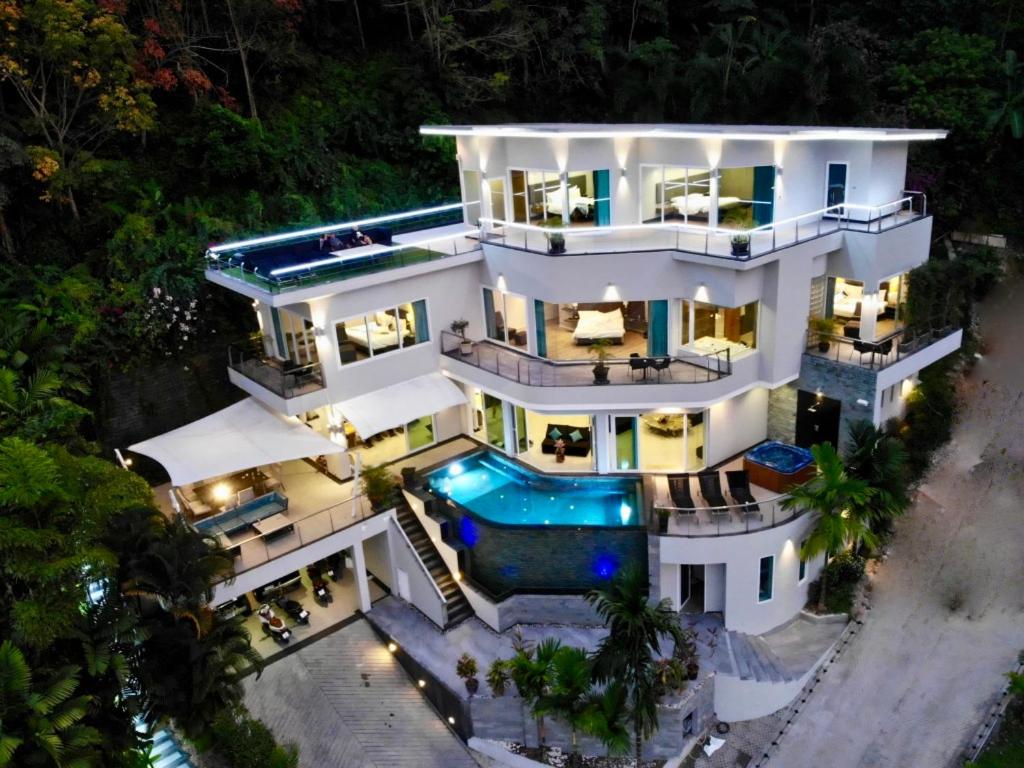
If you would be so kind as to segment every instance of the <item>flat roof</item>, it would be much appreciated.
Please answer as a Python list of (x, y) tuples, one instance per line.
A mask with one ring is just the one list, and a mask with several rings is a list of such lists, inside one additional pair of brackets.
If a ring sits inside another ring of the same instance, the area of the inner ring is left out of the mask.
[(911, 141), (944, 139), (948, 133), (945, 129), (803, 126), (667, 124), (524, 123), (519, 124), (467, 125), (425, 125), (420, 128), (421, 134), (426, 135), (534, 138), (556, 137), (567, 138), (612, 138), (617, 137), (691, 139), (714, 138), (734, 140), (762, 141), (780, 139), (806, 141), (844, 140), (849, 141)]

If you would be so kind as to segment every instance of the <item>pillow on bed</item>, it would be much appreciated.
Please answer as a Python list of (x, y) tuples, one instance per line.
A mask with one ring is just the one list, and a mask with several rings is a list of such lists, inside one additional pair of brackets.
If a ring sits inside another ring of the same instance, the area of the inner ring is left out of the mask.
[(583, 437), (582, 433), (577, 428), (569, 434), (569, 438), (574, 442), (579, 442)]
[(554, 441), (556, 441), (562, 436), (562, 432), (556, 427), (555, 427), (548, 433), (548, 437)]

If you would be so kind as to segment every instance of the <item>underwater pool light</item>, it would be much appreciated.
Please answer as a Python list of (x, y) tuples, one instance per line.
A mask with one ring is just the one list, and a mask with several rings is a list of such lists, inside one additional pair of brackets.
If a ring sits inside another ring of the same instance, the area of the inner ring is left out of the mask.
[(620, 508), (620, 517), (623, 525), (627, 524), (627, 523), (632, 515), (632, 509), (627, 503), (623, 503)]
[(457, 462), (450, 466), (448, 472), (449, 476), (454, 477), (461, 475), (463, 473), (464, 469), (461, 463)]

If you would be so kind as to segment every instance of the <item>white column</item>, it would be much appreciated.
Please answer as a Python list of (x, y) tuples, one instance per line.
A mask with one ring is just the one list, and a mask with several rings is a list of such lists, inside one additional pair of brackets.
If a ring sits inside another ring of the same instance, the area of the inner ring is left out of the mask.
[(592, 437), (594, 446), (601, 446), (597, 453), (597, 473), (605, 474), (613, 470), (613, 453), (615, 449), (614, 438), (614, 430), (608, 428), (612, 417), (605, 413), (597, 413), (595, 420), (595, 431)]
[(371, 601), (368, 584), (363, 546), (362, 541), (357, 541), (352, 547), (354, 568), (358, 592), (360, 610), (365, 613), (371, 611)]
[(877, 314), (878, 298), (879, 294), (875, 293), (863, 293), (861, 300), (860, 333), (860, 339), (867, 341), (873, 341), (876, 337)]

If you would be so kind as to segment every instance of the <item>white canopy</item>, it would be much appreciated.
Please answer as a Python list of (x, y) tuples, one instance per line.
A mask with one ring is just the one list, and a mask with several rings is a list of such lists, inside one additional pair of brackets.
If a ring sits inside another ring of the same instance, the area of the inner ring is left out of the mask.
[(250, 397), (204, 418), (164, 434), (130, 446), (129, 450), (145, 455), (159, 462), (169, 474), (172, 484), (178, 486), (262, 465), (307, 457), (344, 452), (344, 448), (309, 428), (296, 417), (281, 414)]
[(354, 425), (360, 436), (368, 437), (383, 431), (407, 424), (421, 417), (438, 412), (453, 406), (462, 405), (469, 401), (457, 385), (439, 373), (430, 373), (359, 396), (337, 404), (345, 418)]

